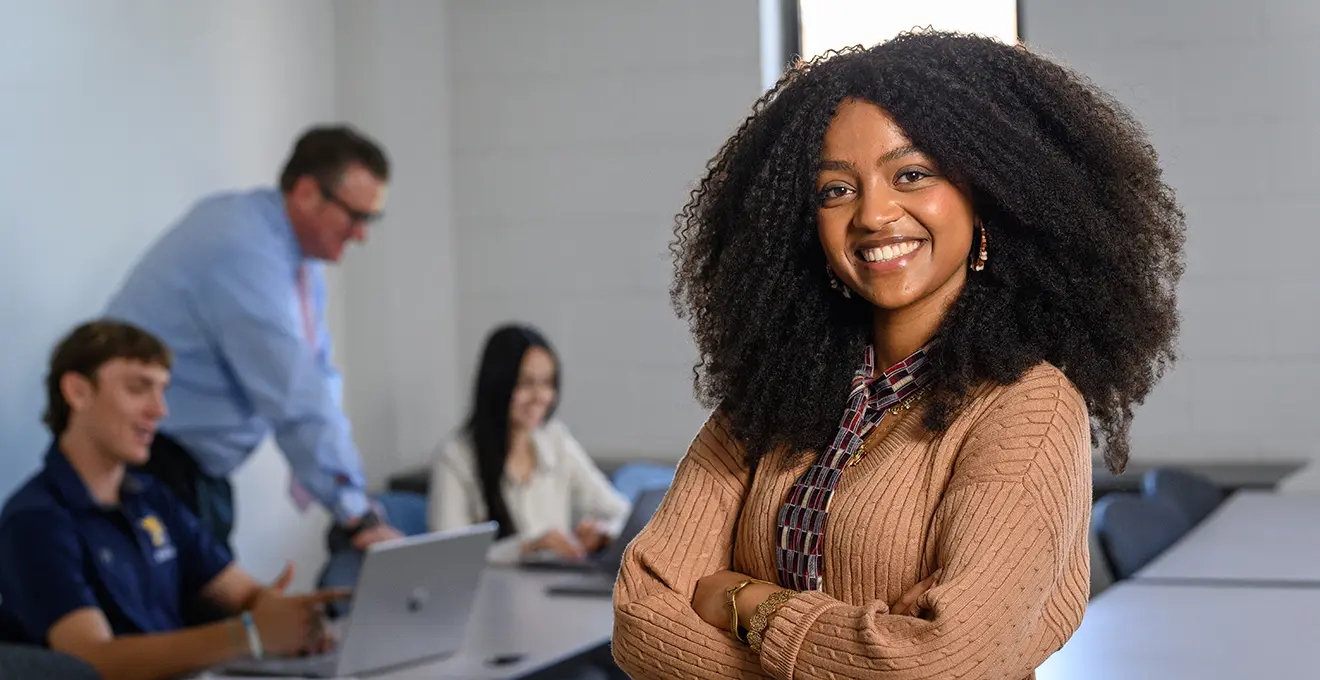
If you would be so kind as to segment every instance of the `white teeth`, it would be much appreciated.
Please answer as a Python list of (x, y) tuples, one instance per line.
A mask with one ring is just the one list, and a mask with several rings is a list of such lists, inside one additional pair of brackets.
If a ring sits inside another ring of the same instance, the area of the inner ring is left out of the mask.
[(920, 241), (905, 241), (897, 244), (867, 249), (861, 251), (863, 258), (868, 262), (884, 262), (893, 260), (906, 255), (917, 249), (920, 245)]

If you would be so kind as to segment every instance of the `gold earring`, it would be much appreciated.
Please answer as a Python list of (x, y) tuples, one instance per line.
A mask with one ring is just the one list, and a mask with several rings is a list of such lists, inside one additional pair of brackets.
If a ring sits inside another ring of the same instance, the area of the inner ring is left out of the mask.
[(979, 221), (977, 223), (980, 228), (981, 239), (979, 252), (971, 265), (971, 269), (976, 272), (983, 271), (988, 261), (988, 235), (984, 224)]
[(827, 275), (829, 280), (830, 287), (835, 290), (841, 292), (844, 298), (851, 299), (851, 292), (849, 288), (840, 281), (833, 271), (828, 262), (827, 261), (826, 266)]

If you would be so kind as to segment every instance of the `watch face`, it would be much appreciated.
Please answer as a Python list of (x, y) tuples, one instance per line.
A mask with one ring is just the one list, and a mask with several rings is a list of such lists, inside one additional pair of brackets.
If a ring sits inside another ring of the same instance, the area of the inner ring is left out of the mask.
[(370, 510), (362, 516), (356, 526), (349, 530), (349, 535), (354, 536), (361, 532), (372, 528), (381, 524), (380, 517), (372, 510)]

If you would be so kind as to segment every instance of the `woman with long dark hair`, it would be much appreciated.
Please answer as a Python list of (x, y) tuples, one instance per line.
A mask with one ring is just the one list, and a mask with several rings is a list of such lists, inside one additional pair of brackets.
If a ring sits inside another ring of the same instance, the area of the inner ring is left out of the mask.
[(798, 65), (761, 101), (712, 161), (677, 223), (675, 303), (691, 325), (699, 352), (697, 392), (715, 413), (696, 437), (655, 517), (627, 549), (615, 595), (614, 657), (633, 678), (825, 678), (1022, 680), (1063, 644), (1080, 624), (1088, 593), (1087, 525), (1090, 508), (1093, 437), (1113, 471), (1124, 467), (1133, 412), (1173, 359), (1177, 324), (1175, 286), (1182, 270), (1184, 220), (1141, 128), (1120, 105), (1084, 78), (1024, 48), (970, 36), (925, 31)]
[(477, 376), (471, 414), (458, 436), (441, 447), (433, 465), (430, 506), (431, 530), (450, 529), (492, 520), (499, 524), (498, 539), (490, 554), (491, 561), (512, 563), (531, 553), (550, 552), (573, 560), (599, 550), (617, 533), (630, 508), (628, 502), (611, 486), (564, 424), (553, 418), (558, 403), (560, 379), (558, 360), (548, 341), (537, 330), (521, 324), (498, 327), (487, 339)]

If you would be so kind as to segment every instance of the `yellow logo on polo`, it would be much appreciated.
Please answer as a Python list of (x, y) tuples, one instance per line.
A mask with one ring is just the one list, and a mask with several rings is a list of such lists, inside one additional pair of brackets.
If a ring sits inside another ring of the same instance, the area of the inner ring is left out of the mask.
[(140, 520), (140, 526), (149, 534), (153, 547), (160, 548), (166, 544), (166, 537), (165, 528), (157, 517), (153, 515), (149, 515)]

